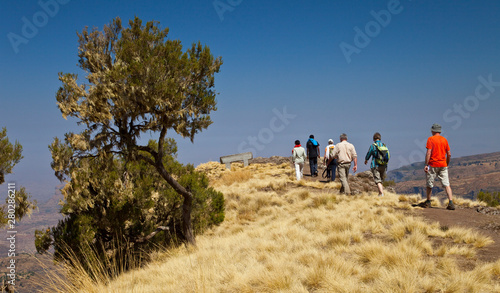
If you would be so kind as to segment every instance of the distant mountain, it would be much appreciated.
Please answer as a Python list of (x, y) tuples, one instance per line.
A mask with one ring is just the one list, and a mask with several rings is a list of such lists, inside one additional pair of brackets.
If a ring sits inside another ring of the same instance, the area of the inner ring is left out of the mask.
[[(482, 154), (462, 157), (458, 158), (452, 158), (449, 168), (450, 183), (454, 194), (466, 198), (475, 199), (480, 191), (500, 191), (500, 151), (494, 153)], [(396, 183), (396, 192), (410, 194), (414, 193), (421, 194), (425, 194), (425, 181), (424, 162), (418, 162), (388, 172), (388, 180), (394, 180)], [(440, 183), (436, 182), (433, 194), (444, 196), (445, 194)]]

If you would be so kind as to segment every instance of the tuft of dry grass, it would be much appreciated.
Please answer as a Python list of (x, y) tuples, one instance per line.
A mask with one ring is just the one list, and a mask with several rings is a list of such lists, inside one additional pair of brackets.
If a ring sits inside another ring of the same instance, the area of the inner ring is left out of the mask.
[[(445, 229), (437, 224), (426, 223), (423, 219), (409, 215), (418, 196), (406, 196), (389, 193), (381, 198), (366, 193), (359, 196), (346, 196), (338, 193), (339, 184), (299, 181), (293, 180), (293, 169), (288, 165), (257, 164), (244, 167), (234, 164), (231, 171), (227, 170), (212, 179), (212, 185), (226, 196), (226, 218), (222, 224), (197, 237), (197, 247), (179, 247), (164, 252), (158, 251), (151, 257), (155, 260), (144, 268), (130, 271), (106, 284), (98, 284), (99, 292), (500, 292), (500, 263), (476, 263), (474, 268), (462, 269), (459, 265), (460, 260), (474, 259), (479, 248), (491, 244), (491, 239), (471, 230), (455, 228)], [(435, 245), (435, 239), (441, 239), (441, 245)]]
[(223, 185), (227, 186), (232, 185), (232, 184), (237, 182), (239, 183), (247, 181), (253, 177), (252, 173), (248, 170), (237, 170), (239, 171), (234, 171), (224, 172), (217, 181), (218, 186), (219, 185)]

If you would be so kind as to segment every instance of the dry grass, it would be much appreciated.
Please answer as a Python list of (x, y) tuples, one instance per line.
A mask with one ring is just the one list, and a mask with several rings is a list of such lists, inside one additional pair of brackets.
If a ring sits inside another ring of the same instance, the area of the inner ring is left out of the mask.
[[(197, 247), (181, 247), (165, 252), (158, 252), (153, 255), (154, 261), (142, 269), (131, 271), (114, 280), (107, 286), (104, 282), (93, 286), (97, 291), (81, 291), (86, 292), (500, 292), (500, 261), (493, 263), (476, 262), (474, 269), (460, 269), (459, 259), (474, 259), (478, 248), (487, 246), (492, 240), (470, 230), (456, 228), (444, 229), (437, 224), (428, 224), (421, 219), (401, 212), (413, 209), (410, 205), (418, 201), (417, 196), (404, 196), (388, 193), (383, 199), (368, 193), (358, 196), (345, 196), (338, 193), (339, 184), (328, 184), (293, 180), (293, 168), (288, 166), (252, 165), (244, 168), (233, 164), (232, 169), (212, 174), (212, 185), (226, 195), (226, 218), (225, 222), (197, 238)], [(443, 245), (433, 245), (434, 239), (443, 239)]]

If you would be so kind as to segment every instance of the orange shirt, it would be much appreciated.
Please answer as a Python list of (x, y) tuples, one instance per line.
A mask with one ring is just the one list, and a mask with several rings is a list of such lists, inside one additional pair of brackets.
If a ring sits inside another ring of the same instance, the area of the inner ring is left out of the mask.
[(429, 162), (430, 167), (447, 167), (446, 158), (446, 154), (450, 149), (448, 142), (443, 136), (439, 135), (435, 135), (428, 138), (426, 148), (432, 150)]

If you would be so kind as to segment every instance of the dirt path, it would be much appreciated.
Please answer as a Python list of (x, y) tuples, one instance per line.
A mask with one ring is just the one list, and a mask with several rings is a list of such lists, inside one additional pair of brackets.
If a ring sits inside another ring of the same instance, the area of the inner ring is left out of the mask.
[(457, 209), (453, 211), (446, 210), (445, 208), (436, 208), (416, 209), (415, 212), (423, 216), (427, 220), (431, 222), (439, 222), (441, 226), (454, 227), (463, 227), (472, 229), (490, 237), (493, 239), (494, 243), (486, 247), (479, 249), (478, 254), (478, 259), (487, 262), (492, 262), (500, 259), (500, 215), (489, 215), (478, 212), (476, 208), (463, 208), (457, 207)]
[[(465, 227), (479, 232), (484, 235), (491, 237), (494, 243), (486, 247), (479, 249), (477, 256), (478, 260), (486, 262), (493, 262), (500, 259), (500, 215), (485, 214), (478, 212), (477, 208), (465, 208), (457, 206), (456, 210), (452, 211), (441, 208), (427, 208), (425, 209), (417, 208), (413, 210), (414, 214), (421, 216), (426, 220), (430, 222), (439, 222), (441, 226), (454, 227)], [(310, 177), (310, 170), (309, 165), (307, 162), (304, 167), (304, 179), (318, 181), (326, 182), (326, 179), (321, 176), (324, 169), (321, 168), (321, 163), (318, 169), (319, 176), (315, 177)]]

